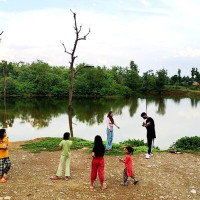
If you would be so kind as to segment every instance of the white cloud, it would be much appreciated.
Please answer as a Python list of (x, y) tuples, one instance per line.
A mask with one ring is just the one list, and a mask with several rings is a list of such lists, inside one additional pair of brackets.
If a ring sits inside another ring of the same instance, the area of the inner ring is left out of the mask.
[(189, 57), (193, 58), (198, 57), (200, 58), (200, 49), (196, 49), (189, 47), (185, 48), (187, 49), (181, 50), (179, 51), (177, 55), (174, 56), (177, 57)]
[(143, 5), (148, 6), (150, 5), (150, 2), (146, 0), (140, 0), (140, 1)]
[[(125, 66), (129, 64), (130, 60), (134, 60), (144, 72), (150, 68), (157, 69), (164, 66), (168, 67), (168, 60), (171, 58), (185, 56), (199, 56), (199, 51), (196, 46), (199, 40), (200, 29), (198, 25), (199, 18), (182, 14), (185, 8), (178, 9), (179, 4), (171, 2), (171, 7), (163, 8), (149, 8), (145, 9), (133, 8), (126, 8), (130, 11), (137, 11), (139, 12), (132, 12), (126, 17), (108, 14), (101, 14), (96, 12), (77, 10), (77, 17), (78, 23), (83, 25), (82, 33), (85, 34), (90, 26), (91, 32), (88, 36), (86, 41), (80, 41), (77, 48), (77, 53), (78, 57), (76, 63), (84, 62), (96, 65), (106, 66), (117, 65)], [(2, 41), (0, 45), (0, 59), (5, 59), (11, 61), (20, 61), (31, 62), (40, 59), (53, 65), (68, 65), (70, 56), (65, 54), (59, 40), (64, 42), (68, 51), (73, 47), (75, 37), (73, 27), (73, 18), (72, 14), (69, 10), (59, 9), (45, 9), (39, 10), (16, 13), (12, 12), (0, 12), (0, 23), (5, 31), (2, 37)], [(141, 14), (140, 11), (148, 14), (146, 15)], [(154, 13), (153, 15), (149, 14), (148, 13)], [(191, 48), (187, 49), (188, 45)]]

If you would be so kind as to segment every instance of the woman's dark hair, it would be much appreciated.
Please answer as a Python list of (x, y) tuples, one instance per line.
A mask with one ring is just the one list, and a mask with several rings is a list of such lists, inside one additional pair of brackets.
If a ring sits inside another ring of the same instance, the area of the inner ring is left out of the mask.
[(130, 154), (133, 154), (134, 150), (131, 146), (127, 146), (126, 148)]
[(110, 115), (114, 112), (110, 111), (109, 112), (107, 116), (110, 120), (112, 123), (113, 124), (114, 124), (114, 120), (112, 116)]
[(69, 132), (65, 132), (63, 136), (63, 140), (68, 140), (70, 136), (70, 133)]
[(0, 129), (0, 139), (3, 139), (3, 136), (6, 131), (6, 129)]
[(94, 144), (93, 152), (95, 153), (95, 157), (103, 157), (105, 152), (105, 148), (103, 144), (103, 142), (101, 136), (97, 135), (96, 137), (95, 135)]

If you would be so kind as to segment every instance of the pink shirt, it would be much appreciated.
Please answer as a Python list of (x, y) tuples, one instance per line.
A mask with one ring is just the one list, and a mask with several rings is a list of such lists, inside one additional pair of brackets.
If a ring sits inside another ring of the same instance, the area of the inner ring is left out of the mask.
[(113, 125), (113, 124), (108, 116), (106, 119), (107, 126), (109, 130), (111, 125), (112, 127)]

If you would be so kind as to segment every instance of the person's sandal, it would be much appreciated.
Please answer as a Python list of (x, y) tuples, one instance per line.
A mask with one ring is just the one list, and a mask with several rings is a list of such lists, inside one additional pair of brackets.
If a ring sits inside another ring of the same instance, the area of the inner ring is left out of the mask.
[(66, 175), (65, 180), (66, 181), (70, 180), (69, 179)]
[(128, 183), (121, 183), (121, 186), (128, 186)]
[(132, 183), (135, 185), (140, 181), (137, 180)]
[(51, 176), (50, 179), (53, 180), (57, 180), (60, 179), (56, 176)]
[(6, 180), (3, 178), (1, 178), (0, 181), (0, 183), (6, 183)]
[(105, 190), (107, 188), (107, 184), (105, 183), (103, 183), (102, 190)]

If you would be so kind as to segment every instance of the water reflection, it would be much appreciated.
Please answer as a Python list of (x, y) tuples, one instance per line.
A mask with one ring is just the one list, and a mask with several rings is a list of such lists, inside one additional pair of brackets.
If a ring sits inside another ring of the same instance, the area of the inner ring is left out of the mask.
[(200, 99), (191, 98), (190, 101), (191, 99), (191, 106), (193, 107), (197, 107), (198, 103), (199, 103)]
[[(0, 99), (0, 126), (5, 128), (12, 127), (14, 122), (16, 118), (20, 119), (20, 123), (30, 123), (32, 127), (39, 129), (42, 128), (47, 127), (52, 119), (64, 114), (68, 114), (67, 103), (67, 98), (44, 97), (46, 98), (18, 98), (20, 97), (13, 98), (9, 97), (6, 101), (4, 99)], [(75, 123), (73, 120), (74, 116), (77, 121), (84, 123), (90, 126), (95, 124), (99, 124), (103, 123), (105, 116), (109, 110), (113, 110), (116, 115), (121, 115), (123, 110), (125, 106), (128, 106), (129, 114), (132, 118), (137, 111), (139, 104), (139, 98), (126, 99), (122, 98), (109, 99), (101, 98), (97, 99), (89, 98), (80, 98), (78, 99), (74, 99), (73, 104), (73, 108), (71, 113), (69, 113), (72, 119), (71, 123)], [(180, 98), (165, 98), (160, 96), (158, 97), (148, 97), (147, 99), (143, 98), (142, 99), (145, 103), (147, 107), (147, 111), (151, 104), (154, 104), (156, 108), (156, 112), (160, 115), (166, 115), (166, 101), (170, 99), (174, 101), (175, 104), (180, 104), (181, 100)], [(190, 99), (192, 107), (197, 107), (200, 100), (192, 98)], [(144, 106), (143, 111), (146, 110)]]
[(0, 126), (7, 128), (8, 127), (12, 127), (15, 120), (17, 118), (21, 119), (21, 123), (29, 123), (34, 127), (35, 127), (39, 129), (45, 127), (47, 127), (52, 118), (56, 117), (63, 113), (67, 113), (66, 104), (66, 99), (61, 99), (57, 100), (56, 98), (13, 98), (9, 97), (11, 98), (7, 98), (6, 105), (6, 113), (5, 111), (5, 107), (4, 100), (0, 98)]
[(198, 125), (198, 120), (200, 117), (200, 110), (199, 99), (191, 98), (180, 98), (156, 96), (148, 96), (147, 98), (143, 97), (127, 99), (121, 98), (86, 98), (77, 98), (73, 100), (73, 108), (70, 114), (68, 111), (67, 98), (46, 97), (40, 98), (28, 98), (10, 97), (5, 100), (0, 98), (0, 128), (4, 127), (9, 129), (8, 132), (11, 141), (15, 141), (33, 139), (37, 137), (46, 137), (50, 136), (55, 137), (61, 137), (64, 131), (69, 131), (73, 125), (74, 136), (92, 140), (96, 134), (100, 134), (105, 141), (106, 139), (106, 130), (105, 117), (110, 109), (114, 111), (116, 121), (120, 126), (120, 130), (115, 130), (114, 142), (119, 142), (128, 139), (146, 139), (146, 131), (141, 125), (142, 121), (140, 114), (147, 109), (148, 115), (154, 118), (156, 125), (157, 136), (156, 145), (163, 149), (167, 148), (174, 142), (181, 137), (199, 135)]

